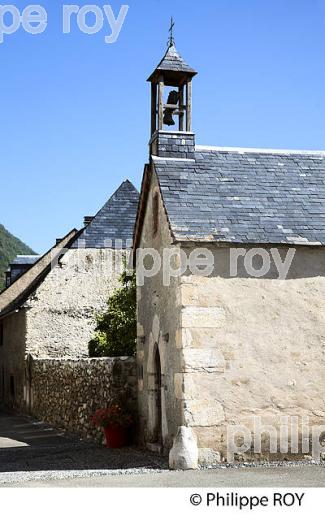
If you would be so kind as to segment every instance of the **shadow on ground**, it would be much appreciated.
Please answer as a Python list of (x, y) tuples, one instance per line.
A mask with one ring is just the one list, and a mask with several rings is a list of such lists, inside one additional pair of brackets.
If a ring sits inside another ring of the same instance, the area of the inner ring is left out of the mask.
[(167, 460), (157, 455), (149, 453), (136, 447), (132, 447), (111, 450), (90, 441), (81, 441), (76, 437), (55, 429), (48, 425), (30, 417), (8, 414), (0, 411), (0, 472), (37, 471), (72, 470), (131, 469), (135, 468), (152, 469), (164, 469), (168, 467)]

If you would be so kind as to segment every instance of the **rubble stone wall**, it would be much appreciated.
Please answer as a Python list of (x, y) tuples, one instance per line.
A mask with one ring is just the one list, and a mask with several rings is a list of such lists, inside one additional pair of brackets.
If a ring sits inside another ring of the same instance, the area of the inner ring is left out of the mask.
[(101, 441), (102, 431), (91, 424), (91, 418), (96, 409), (108, 406), (111, 402), (122, 401), (135, 415), (137, 402), (136, 365), (134, 358), (127, 357), (119, 358), (59, 359), (44, 358), (40, 359), (34, 359), (30, 355), (27, 359), (27, 369), (26, 396), (28, 394), (29, 410), (34, 416), (66, 431), (77, 434), (82, 438), (94, 438)]

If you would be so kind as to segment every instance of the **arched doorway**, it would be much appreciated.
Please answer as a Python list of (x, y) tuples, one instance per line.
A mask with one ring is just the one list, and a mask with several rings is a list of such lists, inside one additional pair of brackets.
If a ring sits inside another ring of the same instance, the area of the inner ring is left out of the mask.
[(154, 442), (161, 445), (162, 439), (162, 394), (161, 396), (162, 388), (161, 363), (159, 349), (157, 344), (155, 344), (154, 365), (155, 370), (154, 377), (154, 385), (155, 407), (154, 436)]
[(148, 384), (148, 398), (146, 442), (149, 449), (153, 451), (160, 452), (162, 448), (164, 436), (163, 434), (165, 421), (164, 418), (165, 410), (164, 397), (164, 369), (163, 360), (157, 341), (151, 344), (149, 352), (147, 378)]

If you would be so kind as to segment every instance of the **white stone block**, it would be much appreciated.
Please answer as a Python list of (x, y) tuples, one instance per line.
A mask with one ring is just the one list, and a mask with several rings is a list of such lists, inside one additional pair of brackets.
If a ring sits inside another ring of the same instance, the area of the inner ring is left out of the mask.
[[(207, 427), (219, 425), (221, 423), (225, 420), (224, 410), (221, 404), (215, 400), (196, 399), (186, 401), (186, 408), (184, 411), (184, 415), (186, 423), (190, 426), (203, 427)], [(198, 397), (203, 394), (198, 393)]]
[(193, 306), (183, 308), (181, 314), (182, 318), (182, 327), (205, 328), (214, 328), (219, 324), (225, 322), (225, 312), (223, 308), (217, 307), (197, 307)]
[(192, 429), (184, 426), (181, 426), (178, 430), (177, 434), (174, 440), (173, 445), (169, 455), (169, 465), (170, 469), (179, 470), (183, 470), (198, 469), (198, 451), (197, 442)]
[(218, 349), (214, 348), (205, 348), (207, 349), (199, 348), (200, 349), (192, 348), (188, 349), (182, 349), (182, 369), (186, 372), (200, 371), (203, 372), (224, 372), (226, 365), (226, 361), (223, 355)]

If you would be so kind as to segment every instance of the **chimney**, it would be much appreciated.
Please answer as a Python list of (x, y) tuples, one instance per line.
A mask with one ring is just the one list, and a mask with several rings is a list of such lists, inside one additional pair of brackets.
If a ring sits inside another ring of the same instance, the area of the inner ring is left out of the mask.
[(92, 221), (94, 217), (92, 216), (85, 216), (84, 219), (84, 227), (88, 226)]

